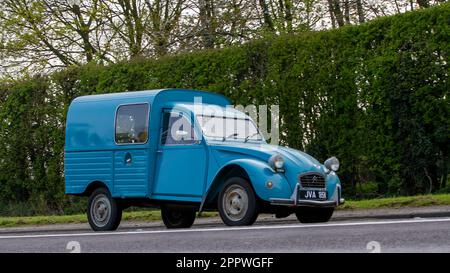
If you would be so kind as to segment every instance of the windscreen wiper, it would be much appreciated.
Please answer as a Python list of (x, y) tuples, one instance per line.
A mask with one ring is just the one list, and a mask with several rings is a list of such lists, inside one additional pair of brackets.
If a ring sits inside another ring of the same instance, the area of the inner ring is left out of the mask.
[(246, 142), (252, 137), (259, 134), (259, 132), (256, 132), (251, 135), (249, 135), (245, 138), (244, 142)]
[(226, 137), (224, 136), (222, 140), (223, 141), (224, 141), (228, 138), (232, 137), (236, 137), (238, 134), (239, 133), (234, 133)]

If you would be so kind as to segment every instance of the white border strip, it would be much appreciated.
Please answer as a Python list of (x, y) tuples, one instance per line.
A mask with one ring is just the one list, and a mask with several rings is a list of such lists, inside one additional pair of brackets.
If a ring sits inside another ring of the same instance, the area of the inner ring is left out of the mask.
[(91, 236), (112, 236), (125, 235), (148, 234), (182, 233), (207, 232), (228, 231), (251, 230), (281, 229), (307, 228), (322, 227), (338, 227), (353, 226), (376, 225), (403, 224), (422, 223), (445, 222), (450, 222), (450, 218), (439, 218), (435, 219), (421, 219), (394, 221), (382, 221), (360, 222), (342, 223), (320, 224), (305, 224), (283, 225), (256, 226), (236, 227), (210, 228), (186, 229), (155, 230), (151, 231), (104, 232), (77, 233), (57, 234), (45, 234), (23, 235), (0, 236), (0, 239), (13, 239), (36, 238), (80, 237)]

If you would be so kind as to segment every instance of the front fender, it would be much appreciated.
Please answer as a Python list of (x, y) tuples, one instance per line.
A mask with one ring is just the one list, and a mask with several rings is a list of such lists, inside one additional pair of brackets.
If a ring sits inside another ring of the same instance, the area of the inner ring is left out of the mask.
[(331, 173), (327, 175), (327, 190), (329, 198), (327, 199), (332, 200), (339, 200), (340, 202), (341, 194), (341, 183), (339, 178), (336, 174), (335, 172), (331, 172)]
[[(256, 194), (260, 199), (267, 201), (271, 198), (289, 198), (292, 194), (292, 190), (293, 190), (290, 186), (283, 173), (278, 173), (273, 171), (271, 167), (266, 163), (259, 160), (251, 159), (236, 159), (230, 161), (223, 168), (230, 165), (237, 165), (244, 169), (248, 175), (251, 183)], [(273, 185), (270, 189), (266, 186), (268, 181), (272, 181)]]

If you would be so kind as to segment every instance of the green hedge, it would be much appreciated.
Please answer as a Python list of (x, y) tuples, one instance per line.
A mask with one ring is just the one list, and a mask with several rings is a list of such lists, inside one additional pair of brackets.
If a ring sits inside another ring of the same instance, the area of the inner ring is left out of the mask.
[(63, 170), (64, 119), (68, 104), (79, 95), (170, 87), (200, 89), (223, 93), (236, 104), (279, 104), (281, 112), (281, 144), (307, 151), (321, 161), (334, 154), (342, 161), (340, 175), (346, 197), (364, 197), (365, 189), (370, 189), (370, 196), (426, 193), (444, 188), (449, 170), (450, 134), (450, 113), (448, 72), (450, 4), (437, 7), (380, 19), (360, 26), (351, 26), (333, 30), (270, 38), (259, 40), (237, 47), (172, 56), (157, 60), (147, 59), (121, 63), (105, 67), (94, 65), (72, 68), (47, 76), (37, 76), (13, 82), (5, 81), (1, 83), (0, 110), (0, 197), (4, 207), (17, 202), (28, 202), (35, 210), (65, 211), (72, 200), (64, 197)]

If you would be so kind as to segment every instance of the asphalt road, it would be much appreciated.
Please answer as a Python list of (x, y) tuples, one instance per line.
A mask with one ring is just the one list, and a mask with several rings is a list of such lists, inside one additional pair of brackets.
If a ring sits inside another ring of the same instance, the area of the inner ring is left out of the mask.
[(450, 252), (450, 218), (420, 218), (405, 220), (377, 220), (332, 222), (321, 224), (301, 224), (297, 223), (279, 224), (269, 224), (232, 228), (221, 225), (210, 227), (198, 227), (194, 225), (191, 229), (175, 230), (169, 230), (159, 227), (140, 230), (127, 230), (103, 233), (85, 232), (50, 232), (9, 234), (0, 236), (0, 252), (68, 252), (72, 250), (84, 252), (256, 252), (369, 252), (373, 251), (388, 252)]

